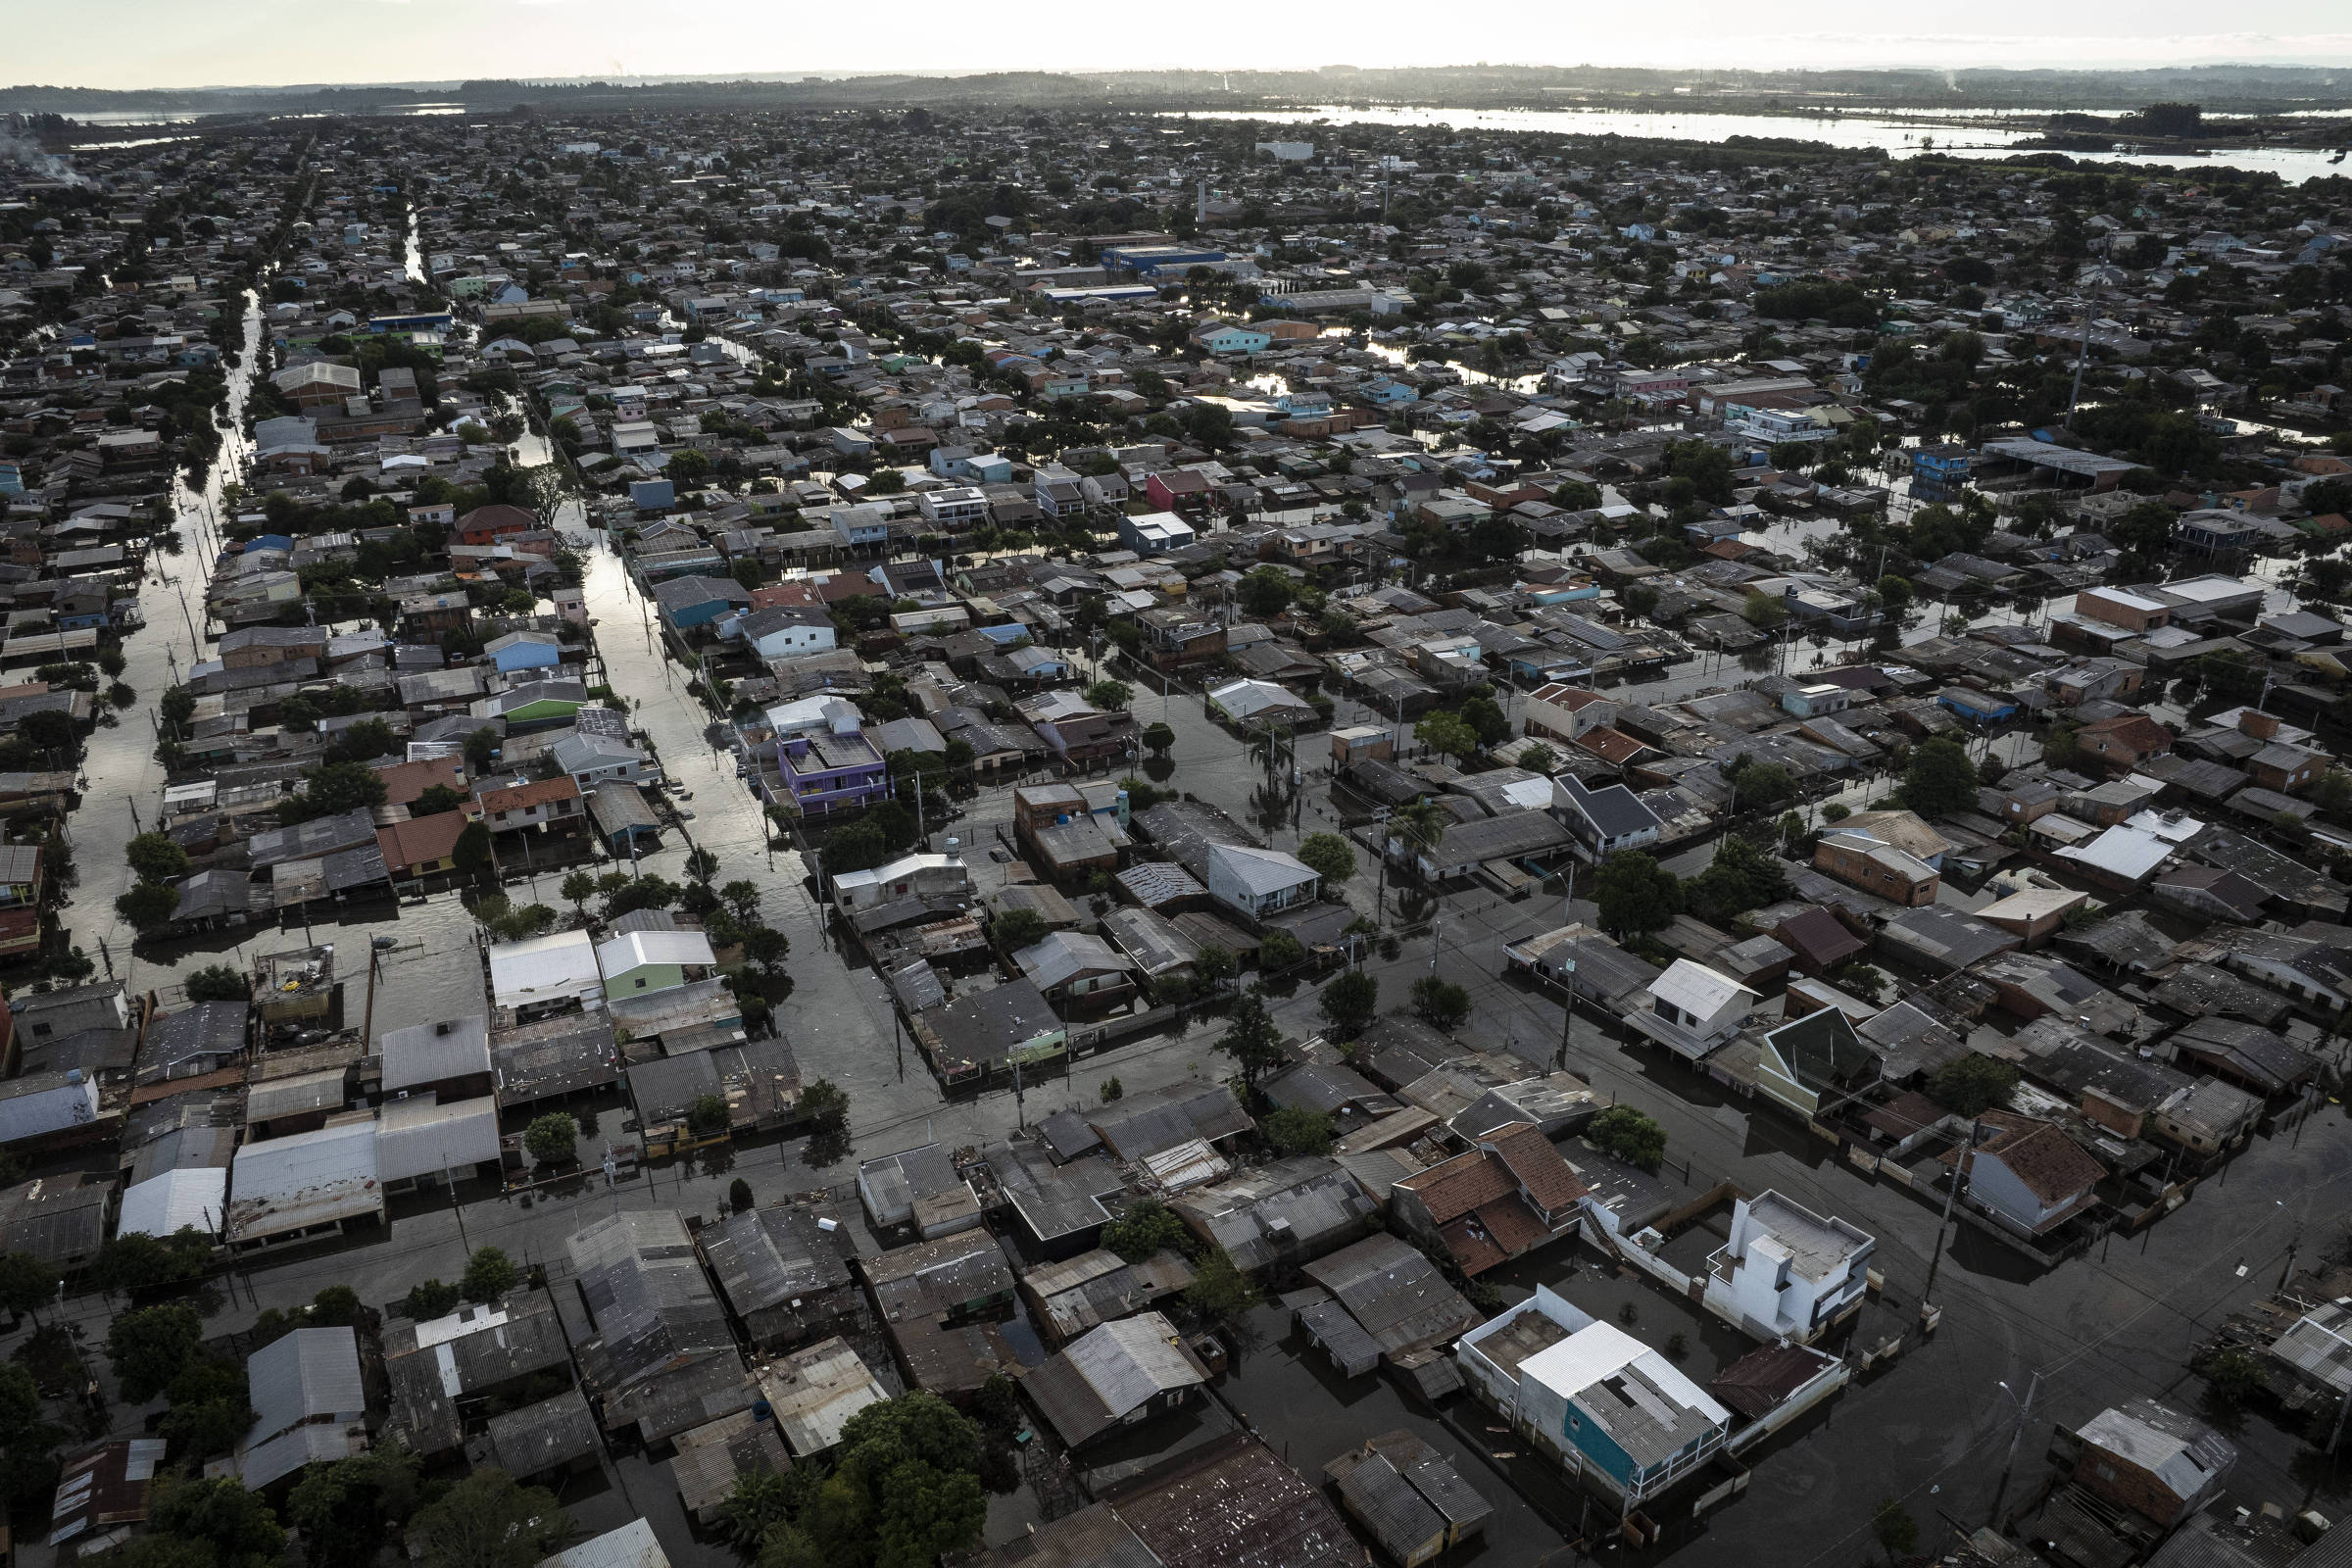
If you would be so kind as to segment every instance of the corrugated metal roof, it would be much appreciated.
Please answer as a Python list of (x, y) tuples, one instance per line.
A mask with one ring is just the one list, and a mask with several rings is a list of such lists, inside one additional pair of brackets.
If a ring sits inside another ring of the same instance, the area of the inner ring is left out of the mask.
[(257, 1416), (246, 1441), (252, 1446), (319, 1416), (361, 1416), (367, 1407), (355, 1331), (349, 1326), (296, 1329), (248, 1356), (249, 1400)]
[(375, 1126), (371, 1117), (240, 1147), (232, 1164), (228, 1239), (250, 1239), (382, 1211), (382, 1196), (376, 1170)]
[(442, 1171), (470, 1174), (470, 1167), (501, 1158), (497, 1101), (488, 1096), (441, 1103), (429, 1094), (385, 1102), (376, 1125), (378, 1179), (388, 1183)]
[(388, 1095), (407, 1088), (490, 1072), (491, 1061), (486, 1016), (476, 1014), (385, 1032), (379, 1040), (383, 1091)]
[(126, 1189), (122, 1197), (117, 1234), (141, 1234), (167, 1238), (184, 1226), (192, 1226), (207, 1236), (217, 1236), (226, 1216), (228, 1170), (221, 1166), (192, 1166), (172, 1168)]
[(671, 1568), (668, 1560), (647, 1520), (640, 1518), (542, 1560), (537, 1568)]
[(803, 1459), (838, 1445), (844, 1424), (858, 1411), (889, 1396), (847, 1341), (835, 1337), (783, 1357), (763, 1368), (760, 1375), (760, 1393), (766, 1397), (793, 1454)]

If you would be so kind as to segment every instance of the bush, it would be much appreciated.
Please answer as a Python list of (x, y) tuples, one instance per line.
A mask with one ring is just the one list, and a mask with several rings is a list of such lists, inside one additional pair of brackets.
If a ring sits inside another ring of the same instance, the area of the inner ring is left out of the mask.
[(2013, 1065), (1980, 1054), (1972, 1053), (1947, 1063), (1931, 1078), (1928, 1088), (1929, 1096), (1946, 1109), (1958, 1115), (1975, 1117), (1986, 1110), (2006, 1103), (2019, 1081), (2019, 1072)]
[(1306, 955), (1303, 945), (1288, 932), (1277, 930), (1267, 933), (1261, 940), (1259, 950), (1259, 965), (1261, 972), (1272, 973), (1291, 969), (1304, 962)]
[(1415, 981), (1411, 989), (1411, 1000), (1414, 1012), (1433, 1027), (1448, 1033), (1469, 1018), (1472, 1008), (1470, 994), (1461, 985), (1430, 975)]
[(189, 975), (183, 987), (189, 1002), (250, 1001), (251, 981), (243, 971), (224, 964), (215, 964), (201, 967)]
[(1276, 1109), (1261, 1121), (1260, 1130), (1277, 1152), (1285, 1155), (1305, 1154), (1320, 1155), (1329, 1153), (1336, 1137), (1334, 1123), (1330, 1116), (1294, 1106)]
[(1122, 1213), (1102, 1228), (1101, 1246), (1130, 1262), (1140, 1262), (1165, 1250), (1183, 1250), (1191, 1235), (1176, 1214), (1156, 1200), (1139, 1199), (1129, 1203)]
[(413, 1286), (403, 1304), (403, 1311), (412, 1319), (422, 1322), (440, 1318), (455, 1310), (462, 1298), (459, 1289), (435, 1279), (429, 1279)]
[(731, 1127), (731, 1114), (726, 1101), (716, 1094), (706, 1094), (697, 1098), (688, 1110), (687, 1123), (689, 1130), (699, 1137), (710, 1137), (724, 1133)]

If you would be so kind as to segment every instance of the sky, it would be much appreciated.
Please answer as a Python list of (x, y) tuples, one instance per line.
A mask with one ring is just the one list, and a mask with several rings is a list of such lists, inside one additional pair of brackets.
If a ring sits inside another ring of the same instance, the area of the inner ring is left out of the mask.
[[(1232, 69), (1492, 63), (1684, 67), (2134, 67), (2227, 62), (2352, 67), (2352, 13), (2342, 0), (2243, 0), (2223, 9), (2190, 0), (1992, 0), (1927, 6), (1912, 0), (1817, 0), (1803, 8), (1764, 7), (1745, 0), (1596, 5), (1587, 0), (1467, 0), (1441, 8), (1398, 0), (1358, 0), (1340, 10), (1198, 0), (1183, 6), (1016, 7), (956, 0), (897, 0), (883, 14), (856, 5), (812, 6), (766, 0), (701, 0), (689, 7), (649, 7), (640, 0), (78, 0), (73, 4), (8, 0), (0, 6), (0, 83), (133, 88), (555, 76), (1171, 68)], [(1773, 16), (1802, 23), (1802, 32), (1770, 26)]]

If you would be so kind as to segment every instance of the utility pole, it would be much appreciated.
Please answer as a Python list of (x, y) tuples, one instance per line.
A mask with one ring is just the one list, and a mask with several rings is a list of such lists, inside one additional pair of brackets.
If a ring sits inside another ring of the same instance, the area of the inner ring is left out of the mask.
[(1959, 1189), (1972, 1162), (1981, 1125), (1980, 1119), (1973, 1119), (1969, 1130), (1967, 1147), (1956, 1161), (1940, 1214), (1931, 1258), (1930, 1268), (1921, 1298), (1923, 1313), (1932, 1303), (1933, 1292), (1944, 1246), (1945, 1234)]
[[(1994, 1512), (1996, 1519), (2000, 1500), (2011, 1478), (2018, 1449), (2038, 1387), (2042, 1374), (2037, 1368), (2033, 1374), (2024, 1399), (2019, 1402), (2018, 1414), (1995, 1495)], [(2006, 1391), (2007, 1387), (2005, 1383), (2000, 1386)]]

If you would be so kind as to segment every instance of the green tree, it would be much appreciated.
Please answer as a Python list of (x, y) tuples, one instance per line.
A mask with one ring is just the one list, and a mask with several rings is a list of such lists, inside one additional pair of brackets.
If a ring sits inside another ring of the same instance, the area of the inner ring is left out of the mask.
[(727, 1101), (715, 1094), (705, 1094), (698, 1097), (688, 1108), (687, 1124), (690, 1131), (699, 1137), (713, 1137), (727, 1132), (733, 1122)]
[(1014, 907), (1002, 910), (992, 917), (989, 929), (1001, 952), (1009, 955), (1034, 946), (1049, 934), (1050, 928), (1042, 915), (1032, 908)]
[(1303, 962), (1306, 956), (1305, 949), (1297, 937), (1284, 930), (1277, 929), (1266, 932), (1259, 945), (1259, 960), (1261, 971), (1268, 973), (1286, 971)]
[(1174, 730), (1163, 721), (1155, 721), (1142, 730), (1141, 739), (1146, 749), (1153, 756), (1163, 756), (1175, 746), (1176, 738)]
[(160, 1475), (158, 1486), (150, 1497), (148, 1524), (151, 1536), (187, 1544), (195, 1550), (158, 1554), (154, 1568), (276, 1568), (284, 1556), (285, 1535), (265, 1500), (231, 1476), (199, 1480), (163, 1479)]
[(251, 981), (244, 972), (224, 964), (214, 964), (201, 967), (190, 973), (183, 987), (188, 1002), (249, 1001), (251, 992)]
[(1357, 869), (1354, 848), (1342, 835), (1325, 831), (1307, 835), (1297, 850), (1297, 858), (1318, 874), (1326, 893), (1334, 891), (1337, 885), (1352, 877)]
[(1602, 1110), (1591, 1123), (1586, 1136), (1594, 1147), (1616, 1158), (1653, 1173), (1663, 1159), (1667, 1142), (1665, 1130), (1654, 1120), (1632, 1105), (1619, 1103)]
[(1937, 737), (1925, 741), (1913, 751), (1898, 795), (1905, 807), (1927, 819), (1975, 808), (1979, 777), (1963, 744), (1948, 737)]
[(312, 1565), (372, 1561), (384, 1540), (413, 1515), (418, 1498), (418, 1460), (398, 1439), (332, 1463), (311, 1465), (287, 1496), (286, 1519), (302, 1533)]
[(495, 726), (483, 725), (469, 732), (463, 747), (469, 774), (477, 778), (489, 771), (501, 749), (502, 736)]
[(1740, 610), (1741, 616), (1751, 625), (1761, 629), (1774, 629), (1787, 621), (1789, 613), (1786, 600), (1752, 589), (1746, 592)]
[(536, 1161), (542, 1164), (558, 1164), (571, 1162), (576, 1152), (577, 1123), (570, 1114), (563, 1112), (552, 1112), (539, 1116), (529, 1123), (523, 1135), (524, 1147)]
[(1436, 800), (1424, 799), (1396, 808), (1392, 812), (1392, 824), (1396, 835), (1410, 852), (1422, 857), (1433, 857), (1454, 820), (1450, 811)]
[(1270, 620), (1282, 614), (1297, 598), (1297, 586), (1291, 575), (1279, 566), (1268, 564), (1253, 568), (1244, 575), (1235, 591), (1237, 604), (1254, 620)]
[(1345, 1036), (1352, 1037), (1375, 1017), (1378, 1004), (1378, 983), (1376, 978), (1363, 970), (1349, 969), (1335, 977), (1322, 988), (1318, 1003), (1322, 1016)]
[(310, 810), (317, 815), (334, 815), (361, 809), (370, 809), (384, 804), (388, 788), (383, 776), (363, 762), (331, 762), (311, 774), (305, 796)]
[(1228, 1028), (1218, 1042), (1218, 1049), (1234, 1058), (1247, 1089), (1253, 1092), (1260, 1078), (1286, 1062), (1279, 1032), (1259, 991), (1253, 987), (1238, 996), (1229, 1014)]
[(1473, 696), (1460, 703), (1457, 715), (1474, 730), (1482, 747), (1492, 748), (1510, 738), (1512, 727), (1502, 709), (1492, 697)]
[(977, 1478), (986, 1454), (979, 1427), (935, 1395), (918, 1391), (866, 1406), (849, 1420), (834, 1454), (834, 1467), (799, 1522), (830, 1563), (845, 1568), (930, 1568), (943, 1555), (977, 1545), (986, 1515), (986, 1495)]
[(1283, 1155), (1321, 1155), (1329, 1153), (1337, 1138), (1332, 1116), (1294, 1106), (1277, 1108), (1259, 1122), (1260, 1130), (1274, 1149)]
[(489, 1302), (502, 1298), (515, 1288), (520, 1279), (519, 1271), (504, 1250), (496, 1246), (484, 1246), (471, 1251), (458, 1287), (466, 1300), (479, 1303)]
[(1461, 762), (1476, 755), (1481, 744), (1477, 730), (1456, 713), (1437, 709), (1416, 722), (1414, 732), (1416, 740), (1429, 749)]
[(407, 1544), (416, 1550), (424, 1568), (531, 1568), (565, 1543), (572, 1533), (572, 1523), (552, 1493), (540, 1488), (521, 1486), (503, 1469), (478, 1468), (414, 1514), (404, 1532)]
[(1181, 1219), (1163, 1203), (1153, 1199), (1142, 1198), (1131, 1200), (1118, 1216), (1105, 1224), (1102, 1232), (1101, 1245), (1129, 1262), (1141, 1262), (1162, 1250), (1183, 1251), (1191, 1236)]
[(575, 871), (566, 875), (561, 886), (561, 896), (575, 905), (575, 910), (583, 914), (586, 900), (595, 895), (597, 890), (595, 878), (585, 871)]
[(141, 1405), (164, 1391), (196, 1350), (202, 1337), (202, 1321), (192, 1307), (176, 1302), (124, 1312), (114, 1319), (108, 1332), (107, 1352), (126, 1402)]
[(146, 932), (169, 923), (177, 907), (179, 896), (173, 889), (152, 881), (142, 881), (115, 899), (115, 910), (137, 931)]
[(1185, 1304), (1202, 1321), (1214, 1324), (1237, 1321), (1262, 1299), (1253, 1280), (1238, 1267), (1224, 1248), (1211, 1248), (1196, 1262), (1194, 1279), (1185, 1292)]
[(187, 875), (191, 860), (185, 850), (165, 833), (152, 831), (133, 837), (126, 847), (126, 860), (141, 881), (156, 883), (167, 882)]
[(1618, 936), (1659, 929), (1671, 922), (1684, 906), (1682, 882), (1648, 856), (1636, 851), (1620, 851), (1609, 856), (1593, 881), (1592, 895), (1603, 928)]
[(453, 844), (452, 860), (458, 870), (477, 877), (492, 866), (494, 859), (491, 831), (486, 823), (477, 819), (468, 823), (459, 834)]
[(1889, 1565), (1915, 1548), (1919, 1536), (1919, 1526), (1898, 1500), (1887, 1497), (1881, 1499), (1874, 1513), (1872, 1524), (1873, 1535), (1886, 1554)]
[(173, 1237), (162, 1239), (136, 1232), (123, 1233), (105, 1243), (91, 1268), (91, 1282), (104, 1290), (132, 1291), (202, 1277), (212, 1265), (213, 1243), (191, 1226), (182, 1228)]
[(1200, 948), (1194, 964), (1195, 976), (1212, 995), (1232, 981), (1239, 969), (1238, 959), (1231, 951), (1216, 943), (1209, 943)]
[(411, 815), (417, 818), (442, 814), (463, 808), (466, 802), (466, 796), (448, 785), (435, 784), (422, 791), (411, 806)]
[(770, 1529), (788, 1523), (799, 1490), (786, 1474), (769, 1471), (756, 1471), (739, 1475), (734, 1489), (720, 1506), (720, 1526), (738, 1552), (757, 1552)]
[(15, 1313), (24, 1313), (54, 1300), (61, 1276), (54, 1266), (31, 1252), (17, 1250), (0, 1256), (0, 1307)]
[(1953, 1114), (1973, 1117), (2007, 1103), (2021, 1077), (2012, 1064), (1974, 1052), (1947, 1062), (1933, 1075), (1928, 1086), (1929, 1096)]
[(1434, 975), (1426, 975), (1414, 982), (1411, 988), (1411, 1004), (1416, 1015), (1441, 1031), (1451, 1032), (1468, 1019), (1472, 1009), (1471, 998), (1466, 988)]
[(456, 1309), (462, 1298), (460, 1290), (435, 1278), (422, 1281), (413, 1287), (404, 1301), (403, 1311), (412, 1319), (420, 1322), (431, 1321), (447, 1315)]
[(1132, 704), (1133, 688), (1125, 682), (1113, 679), (1105, 679), (1095, 682), (1084, 690), (1083, 699), (1090, 708), (1102, 712), (1124, 712)]

